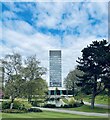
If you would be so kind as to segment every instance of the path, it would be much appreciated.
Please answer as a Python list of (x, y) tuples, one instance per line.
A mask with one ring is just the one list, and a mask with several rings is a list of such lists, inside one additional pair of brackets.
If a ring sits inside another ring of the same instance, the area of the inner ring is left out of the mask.
[(108, 117), (108, 114), (106, 113), (100, 113), (86, 112), (75, 111), (65, 110), (58, 109), (54, 108), (56, 109), (50, 108), (46, 108), (36, 107), (32, 107), (34, 108), (38, 108), (42, 110), (50, 111), (57, 112), (65, 113), (74, 114), (80, 115), (91, 116), (97, 116), (104, 117)]

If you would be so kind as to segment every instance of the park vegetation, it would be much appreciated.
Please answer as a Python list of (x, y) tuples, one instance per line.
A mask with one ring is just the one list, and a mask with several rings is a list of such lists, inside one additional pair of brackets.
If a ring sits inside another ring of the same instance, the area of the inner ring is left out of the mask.
[[(3, 90), (4, 98), (8, 98), (9, 101), (3, 101), (3, 110), (6, 112), (17, 112), (16, 110), (23, 112), (32, 111), (41, 111), (35, 108), (32, 108), (32, 104), (34, 106), (41, 107), (39, 106), (45, 107), (49, 107), (51, 108), (56, 107), (69, 108), (80, 107), (84, 104), (82, 99), (79, 101), (74, 98), (80, 94), (78, 93), (83, 93), (91, 96), (91, 106), (92, 110), (94, 108), (95, 98), (101, 93), (107, 91), (107, 94), (110, 98), (110, 44), (105, 40), (101, 40), (103, 41), (94, 41), (89, 45), (82, 50), (82, 56), (77, 58), (79, 59), (75, 61), (78, 63), (75, 69), (69, 72), (67, 76), (64, 81), (65, 86), (67, 90), (67, 95), (71, 89), (73, 97), (69, 98), (68, 96), (68, 99), (64, 97), (65, 98), (59, 97), (61, 98), (54, 97), (56, 98), (48, 98), (47, 93), (48, 95), (48, 87), (46, 82), (43, 78), (42, 76), (46, 74), (46, 68), (40, 66), (40, 62), (37, 60), (36, 55), (25, 57), (27, 58), (22, 58), (22, 56), (18, 53), (9, 54), (5, 56), (3, 60), (2, 59), (4, 77), (3, 82)], [(58, 88), (56, 88), (55, 95), (56, 96), (57, 96)], [(56, 106), (56, 102), (57, 103), (61, 104), (61, 106)], [(13, 108), (16, 111), (12, 111)], [(21, 101), (18, 100), (21, 98)], [(44, 104), (39, 104), (42, 103)]]
[(81, 51), (82, 53), (82, 57), (78, 57), (77, 64), (78, 62), (77, 68), (76, 66), (75, 70), (69, 72), (66, 78), (65, 77), (65, 82), (64, 82), (67, 89), (71, 89), (73, 92), (73, 97), (76, 89), (76, 92), (79, 92), (77, 91), (78, 89), (76, 88), (80, 87), (79, 89), (86, 94), (92, 95), (91, 96), (91, 108), (94, 108), (94, 105), (96, 96), (105, 91), (105, 90), (108, 91), (108, 94), (106, 95), (110, 96), (110, 44), (105, 40), (101, 40), (103, 41), (93, 41), (92, 44), (91, 44), (86, 47)]
[(37, 60), (35, 55), (31, 56), (29, 56), (23, 60), (21, 55), (17, 53), (12, 53), (14, 54), (10, 54), (6, 55), (2, 62), (3, 64), (4, 69), (4, 73), (3, 86), (4, 98), (10, 98), (11, 100), (10, 108), (11, 110), (14, 106), (14, 102), (16, 98), (23, 98), (28, 99), (28, 103), (29, 101), (30, 103), (33, 98), (35, 99), (39, 98), (39, 99), (43, 97), (44, 99), (47, 93), (47, 89), (48, 90), (46, 81), (41, 77), (45, 74), (46, 74), (46, 68), (40, 66), (40, 62)]

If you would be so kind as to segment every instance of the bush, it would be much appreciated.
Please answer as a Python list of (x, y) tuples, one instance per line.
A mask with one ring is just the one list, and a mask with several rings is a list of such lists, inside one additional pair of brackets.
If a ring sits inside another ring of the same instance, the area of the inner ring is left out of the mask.
[(26, 101), (21, 101), (21, 102), (26, 110), (27, 110), (32, 107), (31, 103), (29, 103)]
[(74, 102), (74, 104), (66, 104), (63, 106), (61, 107), (66, 108), (70, 108), (79, 107), (83, 105), (84, 104), (82, 104), (78, 102)]
[(70, 106), (65, 104), (65, 105), (61, 107), (65, 108), (70, 108)]
[(33, 101), (31, 102), (32, 106), (40, 107), (39, 106), (38, 101)]
[(49, 108), (56, 108), (56, 105), (54, 104), (45, 104), (44, 107)]
[(30, 112), (42, 112), (42, 110), (38, 108), (31, 108), (27, 110)]
[(22, 110), (25, 109), (24, 105), (19, 101), (14, 101), (13, 108), (14, 109)]
[(78, 103), (80, 102), (75, 102), (73, 106), (74, 107), (79, 107), (83, 105), (84, 104)]
[(72, 106), (75, 104), (75, 100), (74, 97), (71, 97), (69, 100), (69, 105)]
[(2, 111), (2, 112), (7, 113), (26, 113), (27, 111), (28, 110), (24, 110), (12, 109), (5, 109), (3, 110)]
[(62, 98), (62, 101), (67, 104), (70, 102), (65, 98)]
[[(13, 109), (22, 110), (27, 110), (33, 106), (27, 102), (23, 101), (14, 101), (13, 108)], [(2, 104), (2, 109), (10, 109), (10, 107), (11, 101), (3, 101)]]
[(10, 107), (11, 102), (9, 101), (3, 101), (2, 104), (2, 109), (9, 109)]

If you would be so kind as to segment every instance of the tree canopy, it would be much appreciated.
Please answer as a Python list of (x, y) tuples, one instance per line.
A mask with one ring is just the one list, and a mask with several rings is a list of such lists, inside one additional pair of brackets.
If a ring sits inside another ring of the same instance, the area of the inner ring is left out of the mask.
[(6, 55), (4, 59), (3, 60), (3, 64), (5, 75), (5, 81), (4, 91), (5, 95), (9, 96), (10, 97), (11, 95), (12, 103), (16, 97), (24, 97), (24, 96), (28, 98), (28, 100), (31, 100), (32, 96), (38, 95), (40, 96), (45, 94), (47, 90), (47, 86), (46, 81), (42, 79), (42, 75), (46, 74), (46, 68), (40, 66), (40, 62), (37, 60), (35, 55), (27, 57), (27, 58), (23, 60), (21, 55), (17, 53), (12, 53), (14, 54), (10, 54)]
[(76, 68), (75, 70), (70, 71), (64, 81), (64, 84), (67, 90), (71, 90), (72, 92), (73, 97), (76, 93), (77, 94), (80, 89), (77, 85), (77, 82), (79, 78), (76, 76), (79, 75), (80, 76), (84, 73)]
[(109, 68), (108, 66), (110, 62), (110, 46), (106, 40), (101, 40), (103, 41), (93, 41), (92, 44), (89, 45), (81, 51), (82, 53), (82, 57), (78, 58), (77, 62), (79, 63), (78, 67), (77, 68), (85, 73), (84, 74), (83, 76), (79, 76), (80, 80), (79, 81), (79, 85), (83, 87), (81, 88), (87, 89), (92, 92), (92, 94), (91, 107), (94, 108), (94, 104), (95, 98), (98, 94), (105, 90), (106, 86), (107, 88), (108, 79), (105, 79), (106, 75), (108, 78), (109, 70), (110, 66)]

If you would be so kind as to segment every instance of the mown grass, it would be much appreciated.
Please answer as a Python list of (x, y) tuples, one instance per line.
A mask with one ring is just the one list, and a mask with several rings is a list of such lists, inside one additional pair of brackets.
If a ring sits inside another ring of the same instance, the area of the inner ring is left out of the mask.
[[(109, 104), (108, 100), (109, 102), (110, 98), (109, 99), (107, 95), (98, 95), (97, 97), (96, 95), (95, 102), (97, 104), (103, 104), (108, 105)], [(84, 98), (84, 101), (89, 102), (91, 102), (91, 96), (89, 94), (88, 96), (84, 96), (83, 100)]]
[[(106, 95), (101, 94), (101, 95), (96, 96), (95, 101), (96, 104), (102, 104), (106, 105), (110, 104), (110, 98)], [(75, 99), (79, 99), (78, 100), (82, 99), (87, 102), (91, 102), (91, 95), (84, 95), (80, 94), (82, 95), (75, 96)]]
[(84, 105), (80, 107), (70, 108), (62, 108), (68, 110), (77, 111), (88, 112), (101, 113), (108, 113), (108, 109), (100, 108), (96, 107), (93, 109), (89, 108), (91, 107), (87, 105)]
[(6, 113), (2, 113), (2, 118), (100, 118), (102, 117), (90, 116), (78, 115), (61, 113), (55, 112), (44, 111), (40, 113), (28, 113), (18, 114)]

